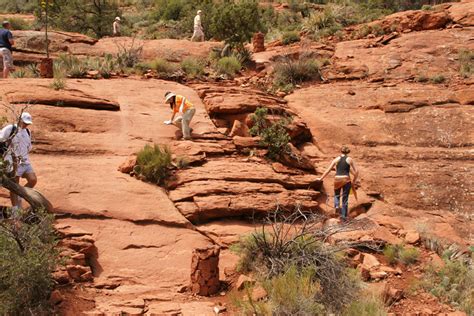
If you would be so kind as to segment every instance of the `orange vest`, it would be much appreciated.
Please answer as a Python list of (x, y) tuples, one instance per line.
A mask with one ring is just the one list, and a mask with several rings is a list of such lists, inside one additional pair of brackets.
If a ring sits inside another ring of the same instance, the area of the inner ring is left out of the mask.
[(174, 113), (184, 113), (188, 110), (194, 108), (193, 104), (187, 100), (184, 96), (178, 95), (176, 95), (175, 100), (175, 104), (173, 110)]

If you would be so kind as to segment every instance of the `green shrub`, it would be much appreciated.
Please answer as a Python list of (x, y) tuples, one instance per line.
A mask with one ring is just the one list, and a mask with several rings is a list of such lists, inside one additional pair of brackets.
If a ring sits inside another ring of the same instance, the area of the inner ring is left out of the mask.
[(124, 44), (117, 44), (118, 48), (118, 51), (116, 55), (116, 61), (118, 65), (122, 70), (126, 68), (132, 68), (140, 62), (142, 55), (143, 49), (143, 45), (137, 44), (136, 43), (134, 38), (132, 42), (129, 47)]
[(23, 19), (18, 17), (14, 17), (10, 16), (11, 17), (0, 17), (0, 19), (1, 21), (8, 20), (10, 23), (13, 30), (31, 30), (33, 27), (31, 23)]
[(272, 315), (323, 315), (325, 307), (317, 301), (318, 296), (321, 295), (321, 288), (318, 282), (315, 270), (310, 267), (306, 267), (299, 269), (295, 266), (289, 266), (287, 270), (282, 274), (270, 279), (264, 283), (264, 287), (269, 295), (269, 304), (272, 310)]
[[(339, 312), (358, 295), (359, 283), (350, 269), (348, 269), (344, 260), (333, 246), (324, 243), (316, 237), (318, 232), (307, 232), (305, 227), (292, 226), (291, 221), (294, 217), (282, 222), (278, 221), (278, 215), (272, 214), (267, 221), (271, 221), (265, 229), (258, 230), (249, 236), (242, 238), (238, 245), (230, 249), (240, 254), (239, 268), (244, 268), (265, 280), (264, 285), (273, 301), (270, 305), (275, 315), (292, 315), (293, 308), (298, 309), (297, 305), (300, 304), (301, 310), (322, 310), (323, 305), (328, 312)], [(300, 313), (305, 316), (308, 313)]]
[(306, 81), (317, 79), (321, 79), (320, 69), (320, 65), (316, 60), (312, 59), (304, 58), (300, 58), (302, 59), (294, 60), (288, 59), (288, 60), (277, 63), (274, 68), (273, 75), (273, 83), (276, 88), (281, 88), (285, 87), (289, 85), (296, 85)]
[(237, 58), (233, 56), (228, 56), (230, 57), (224, 57), (218, 60), (217, 65), (216, 63), (217, 72), (220, 74), (226, 75), (232, 77), (234, 76), (241, 70), (242, 66), (238, 59)]
[(88, 60), (84, 59), (79, 59), (78, 57), (68, 54), (60, 54), (57, 60), (55, 60), (56, 65), (57, 69), (62, 71), (68, 76), (72, 78), (82, 78), (86, 76), (89, 69), (88, 64)]
[(461, 49), (458, 54), (458, 57), (460, 65), (460, 72), (463, 77), (468, 78), (474, 74), (474, 52), (473, 50), (465, 49)]
[(341, 316), (358, 316), (362, 315), (367, 316), (386, 316), (387, 312), (383, 302), (380, 297), (377, 297), (373, 295), (365, 295), (351, 303), (344, 311)]
[(408, 265), (413, 264), (417, 262), (419, 258), (419, 253), (418, 249), (414, 248), (402, 248), (399, 252), (399, 259), (403, 264)]
[(26, 70), (30, 77), (36, 78), (40, 77), (40, 71), (37, 64), (30, 64), (26, 66)]
[(420, 74), (421, 75), (417, 75), (415, 79), (415, 83), (416, 82), (424, 83), (429, 81), (430, 80), (426, 75)]
[(38, 210), (35, 216), (22, 214), (23, 219), (22, 223), (15, 221), (1, 221), (0, 226), (0, 315), (36, 315), (47, 312), (50, 293), (54, 286), (52, 274), (58, 264), (57, 239), (54, 232), (54, 216), (42, 210)]
[(282, 43), (285, 45), (288, 45), (300, 41), (300, 36), (298, 32), (294, 31), (291, 31), (283, 33), (282, 39)]
[(162, 58), (158, 58), (150, 62), (149, 66), (161, 76), (168, 76), (172, 74), (177, 71), (177, 66), (174, 64)]
[(421, 10), (426, 11), (434, 10), (432, 9), (434, 8), (430, 5), (423, 5), (421, 8)]
[(186, 57), (181, 63), (181, 67), (184, 72), (190, 77), (192, 78), (201, 77), (204, 73), (204, 69), (205, 65), (203, 61), (199, 59), (191, 57)]
[(406, 265), (408, 265), (418, 262), (419, 252), (416, 248), (407, 248), (402, 245), (387, 245), (384, 249), (383, 253), (385, 257), (389, 264), (395, 264), (396, 262), (400, 262)]
[(442, 74), (438, 74), (440, 75), (436, 75), (430, 78), (430, 81), (435, 84), (440, 84), (445, 82), (446, 81), (446, 77)]
[(163, 183), (166, 178), (170, 175), (170, 170), (172, 161), (172, 157), (170, 149), (166, 146), (155, 145), (151, 146), (147, 145), (139, 152), (137, 156), (137, 160), (136, 173), (142, 176), (147, 180), (151, 182), (159, 185)]
[(274, 123), (270, 123), (267, 118), (268, 110), (267, 108), (257, 108), (255, 112), (251, 117), (253, 124), (254, 124), (250, 130), (251, 136), (259, 136), (261, 145), (268, 147), (268, 156), (270, 159), (277, 160), (283, 152), (288, 151), (288, 145), (291, 139), (286, 129), (287, 124), (289, 123), (289, 119), (281, 119)]
[(474, 312), (474, 269), (472, 265), (469, 265), (457, 260), (453, 260), (445, 259), (445, 266), (437, 271), (437, 267), (431, 267), (426, 270), (422, 283), (422, 287), (427, 291), (439, 298), (443, 303), (447, 303), (467, 313), (467, 315), (472, 315)]
[(23, 78), (27, 77), (27, 73), (25, 69), (23, 68), (18, 68), (18, 69), (11, 73), (11, 77), (14, 78)]
[(60, 76), (54, 78), (52, 83), (50, 85), (51, 88), (57, 91), (65, 89), (66, 85), (66, 82), (64, 78)]
[(233, 50), (232, 55), (233, 56), (237, 59), (242, 66), (246, 67), (250, 67), (253, 62), (253, 55), (251, 50), (245, 47), (238, 47)]

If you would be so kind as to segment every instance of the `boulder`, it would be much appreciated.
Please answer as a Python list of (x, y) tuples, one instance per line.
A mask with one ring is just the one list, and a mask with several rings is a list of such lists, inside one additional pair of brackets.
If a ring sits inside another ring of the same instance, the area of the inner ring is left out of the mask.
[(382, 296), (383, 294), (383, 299), (386, 306), (390, 306), (395, 303), (401, 300), (404, 296), (404, 294), (402, 290), (396, 288), (389, 285), (387, 285), (384, 290)]
[(372, 269), (372, 268), (380, 266), (380, 263), (376, 257), (370, 254), (365, 253), (364, 252), (362, 265), (368, 269)]
[(302, 154), (293, 144), (289, 143), (288, 146), (288, 150), (284, 151), (280, 157), (280, 162), (289, 167), (305, 170), (309, 170), (314, 171), (314, 166), (309, 159), (309, 158)]
[(132, 173), (137, 163), (137, 158), (134, 154), (133, 156), (129, 156), (126, 161), (125, 161), (118, 167), (118, 171), (122, 172), (123, 173), (128, 174)]
[(62, 302), (64, 299), (63, 295), (61, 294), (59, 290), (53, 290), (50, 295), (49, 302), (52, 306), (56, 305)]
[(420, 240), (420, 236), (418, 232), (414, 231), (408, 231), (404, 238), (407, 243), (410, 244), (415, 244), (419, 242)]
[(388, 275), (388, 273), (384, 271), (371, 271), (369, 272), (370, 276), (370, 279), (374, 280), (378, 280), (386, 278)]
[[(67, 265), (66, 268), (67, 272), (72, 279), (77, 282), (84, 282), (86, 281), (82, 276), (88, 273), (92, 274), (91, 273), (91, 271), (90, 267), (80, 266), (82, 265)], [(89, 278), (88, 274), (86, 277)]]
[(245, 137), (250, 137), (250, 134), (249, 129), (247, 125), (238, 120), (234, 120), (234, 122), (231, 130), (229, 134), (230, 137), (238, 136)]
[(233, 142), (235, 146), (239, 149), (248, 148), (254, 148), (256, 147), (263, 148), (264, 146), (260, 144), (260, 137), (248, 137), (234, 136), (233, 138)]
[(53, 278), (57, 283), (62, 285), (67, 284), (71, 282), (71, 279), (67, 271), (63, 270), (58, 270), (60, 271), (55, 271), (52, 275)]
[(247, 286), (255, 284), (255, 280), (248, 276), (241, 274), (237, 280), (235, 287), (238, 290), (242, 290)]
[(209, 246), (211, 247), (199, 248), (194, 249), (191, 264), (191, 290), (195, 295), (208, 296), (218, 293), (220, 288), (219, 273), (219, 260), (220, 248), (216, 246)]
[(252, 291), (251, 297), (253, 301), (259, 301), (265, 299), (268, 295), (267, 291), (260, 285), (255, 286)]

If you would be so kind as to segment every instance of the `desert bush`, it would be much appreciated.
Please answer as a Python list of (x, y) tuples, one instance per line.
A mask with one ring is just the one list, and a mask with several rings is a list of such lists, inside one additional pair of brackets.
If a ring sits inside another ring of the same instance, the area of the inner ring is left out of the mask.
[(243, 47), (240, 47), (234, 48), (231, 55), (235, 57), (243, 67), (250, 67), (253, 63), (253, 54), (251, 50), (246, 47), (241, 46)]
[(416, 248), (408, 248), (401, 245), (387, 245), (384, 249), (383, 253), (389, 264), (395, 264), (396, 262), (400, 262), (406, 265), (408, 265), (418, 262), (419, 252)]
[(25, 69), (23, 68), (19, 68), (17, 69), (11, 73), (11, 77), (14, 78), (23, 78), (27, 77), (27, 73)]
[(26, 70), (29, 75), (34, 78), (36, 78), (40, 77), (40, 71), (37, 64), (30, 64), (26, 66)]
[(27, 0), (17, 0), (13, 1), (9, 0), (0, 0), (0, 7), (2, 8), (2, 12), (21, 13), (32, 13), (37, 8), (37, 4), (35, 1)]
[(268, 112), (268, 108), (257, 108), (251, 117), (253, 124), (254, 124), (250, 130), (251, 136), (259, 136), (261, 145), (268, 147), (268, 156), (270, 159), (277, 160), (281, 154), (288, 150), (288, 145), (291, 139), (286, 129), (290, 119), (281, 119), (276, 122), (270, 123), (267, 118)]
[(87, 73), (88, 69), (87, 60), (82, 58), (82, 60), (77, 57), (70, 54), (60, 54), (58, 58), (55, 62), (57, 69), (62, 71), (68, 76), (72, 78), (84, 78)]
[(296, 60), (288, 59), (277, 63), (274, 68), (273, 75), (273, 84), (276, 88), (283, 89), (290, 86), (290, 90), (296, 85), (306, 81), (317, 79), (321, 79), (320, 69), (320, 65), (316, 60), (307, 58), (301, 58)]
[(99, 76), (105, 79), (111, 78), (112, 74), (117, 71), (119, 67), (116, 60), (111, 54), (107, 54), (102, 58), (96, 58), (90, 62), (92, 71), (93, 70), (97, 70), (99, 72)]
[(162, 76), (166, 76), (170, 75), (176, 71), (178, 67), (174, 64), (162, 58), (157, 58), (149, 63), (150, 68), (155, 71), (160, 75)]
[(290, 31), (283, 33), (282, 40), (282, 42), (284, 45), (288, 45), (300, 41), (300, 36), (298, 32), (296, 31)]
[(54, 78), (52, 83), (50, 84), (50, 88), (51, 88), (57, 91), (65, 89), (66, 85), (66, 82), (63, 76), (59, 75)]
[(228, 57), (224, 57), (218, 60), (216, 64), (216, 69), (218, 73), (232, 77), (234, 76), (241, 70), (242, 66), (238, 59), (234, 56), (230, 56)]
[(358, 316), (362, 315), (367, 316), (386, 316), (387, 312), (383, 302), (381, 298), (373, 295), (366, 294), (362, 296), (353, 302), (346, 308), (342, 314), (342, 316)]
[(52, 278), (52, 273), (58, 265), (58, 251), (56, 250), (57, 240), (53, 227), (54, 217), (43, 210), (37, 210), (35, 215), (22, 214), (22, 222), (6, 220), (0, 222), (0, 315), (36, 315), (47, 311), (50, 293), (54, 285)]
[(321, 288), (318, 282), (315, 270), (310, 267), (306, 267), (299, 269), (295, 266), (290, 266), (285, 272), (265, 282), (264, 287), (269, 295), (269, 304), (271, 308), (272, 315), (319, 315), (323, 314), (325, 309), (323, 305), (317, 302), (317, 298), (321, 293)]
[(422, 283), (422, 287), (427, 291), (439, 298), (443, 303), (447, 303), (467, 313), (467, 315), (472, 315), (474, 312), (474, 270), (472, 266), (464, 263), (462, 261), (445, 259), (445, 266), (438, 270), (438, 267), (429, 267), (426, 271)]
[(463, 49), (459, 51), (458, 56), (459, 61), (460, 65), (460, 72), (463, 77), (467, 78), (473, 75), (474, 73), (474, 51), (472, 50), (467, 49)]
[(435, 84), (441, 84), (445, 82), (446, 81), (446, 77), (442, 74), (438, 74), (440, 75), (436, 75), (430, 78), (430, 81)]
[(204, 72), (205, 63), (200, 59), (195, 58), (191, 57), (186, 57), (181, 63), (181, 67), (184, 72), (190, 77), (194, 78), (202, 76)]
[[(49, 22), (53, 27), (67, 31), (83, 33), (92, 36), (100, 38), (111, 34), (112, 30), (111, 26), (116, 16), (121, 16), (121, 12), (116, 1), (106, 0), (54, 0), (54, 4), (49, 11)], [(37, 9), (36, 15), (39, 20), (44, 22), (44, 16)]]
[(11, 17), (13, 16), (10, 17), (0, 17), (0, 19), (1, 21), (8, 20), (10, 23), (13, 30), (29, 30), (33, 28), (33, 24), (21, 18), (17, 17)]
[(143, 49), (143, 45), (137, 44), (135, 39), (135, 37), (130, 45), (122, 44), (118, 43), (117, 45), (118, 51), (116, 55), (116, 61), (118, 65), (122, 70), (126, 68), (133, 68), (140, 62), (142, 55)]
[(146, 180), (159, 185), (163, 183), (166, 178), (170, 175), (170, 170), (172, 161), (172, 157), (170, 149), (166, 146), (161, 146), (156, 144), (152, 146), (146, 145), (137, 155), (137, 160), (136, 173), (144, 177)]
[[(322, 228), (317, 224), (321, 222), (321, 217), (315, 214), (304, 214), (298, 210), (288, 214), (279, 209), (275, 213), (270, 214), (261, 229), (244, 238), (236, 245), (231, 248), (240, 255), (239, 268), (256, 273), (271, 284), (267, 283), (268, 293), (274, 296), (275, 302), (284, 307), (294, 306), (298, 301), (296, 291), (305, 289), (299, 296), (305, 297), (305, 310), (320, 308), (320, 303), (329, 312), (339, 312), (358, 295), (359, 283), (339, 253), (349, 245), (330, 245), (323, 242), (330, 236), (347, 228), (350, 226), (327, 228)], [(294, 298), (292, 302), (284, 302), (286, 294)], [(312, 295), (317, 293), (310, 303), (308, 292)], [(311, 279), (311, 287), (308, 291), (308, 284)], [(280, 307), (271, 305), (273, 310)], [(274, 279), (279, 281), (272, 284)]]
[(243, 1), (235, 1), (224, 2), (216, 6), (215, 13), (212, 17), (208, 30), (213, 37), (218, 40), (222, 40), (234, 47), (237, 46), (242, 46), (243, 43), (250, 41), (254, 33), (260, 30), (262, 26), (261, 25), (260, 13), (258, 1), (252, 0), (247, 0)]
[(415, 77), (415, 82), (417, 82), (424, 83), (429, 81), (429, 79), (426, 75), (422, 74), (420, 74)]

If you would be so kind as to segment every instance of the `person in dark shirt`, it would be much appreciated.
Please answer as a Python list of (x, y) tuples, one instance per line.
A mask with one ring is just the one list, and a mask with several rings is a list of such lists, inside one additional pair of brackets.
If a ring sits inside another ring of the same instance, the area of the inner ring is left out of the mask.
[[(334, 180), (334, 189), (335, 193), (334, 200), (334, 206), (337, 212), (341, 212), (341, 220), (346, 221), (348, 214), (348, 201), (351, 188), (356, 183), (359, 173), (354, 161), (348, 154), (350, 153), (350, 149), (346, 146), (342, 146), (341, 151), (341, 155), (337, 157), (333, 160), (328, 168), (318, 180), (321, 181), (334, 169), (336, 169), (336, 174)], [(342, 210), (340, 206), (341, 190), (342, 192)], [(354, 175), (352, 181), (350, 175), (350, 174)]]
[(0, 54), (3, 58), (3, 78), (8, 78), (9, 74), (13, 68), (12, 46), (14, 45), (13, 35), (10, 30), (12, 25), (7, 21), (2, 22), (3, 29), (0, 29)]

